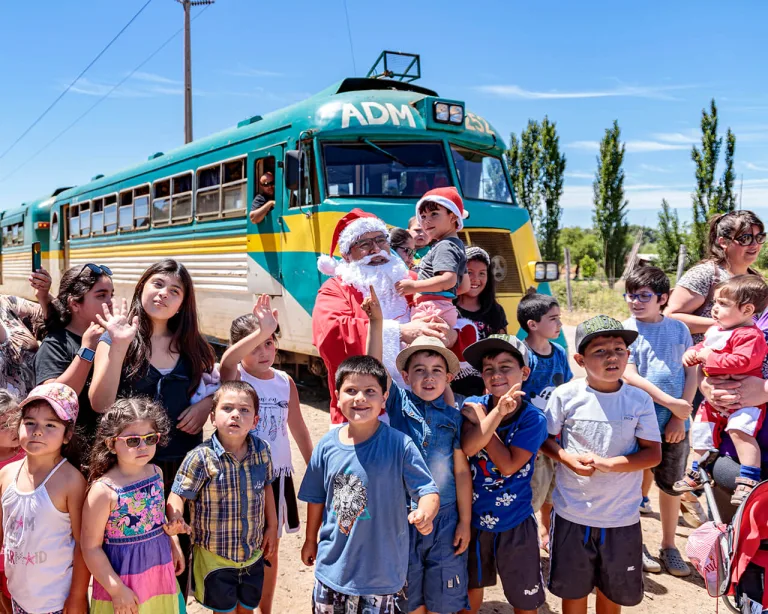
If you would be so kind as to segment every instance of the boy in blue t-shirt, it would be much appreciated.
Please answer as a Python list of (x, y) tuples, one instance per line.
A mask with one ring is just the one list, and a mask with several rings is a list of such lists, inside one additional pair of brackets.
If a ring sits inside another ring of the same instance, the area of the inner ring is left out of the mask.
[(466, 348), (464, 352), (465, 360), (481, 373), (489, 394), (479, 397), (468, 397), (463, 406), (462, 447), (470, 459), (474, 490), (469, 558), (469, 589), (470, 611), (476, 614), (482, 606), (484, 587), (496, 585), (496, 576), (500, 576), (505, 596), (517, 614), (534, 614), (545, 601), (540, 564), (537, 525), (533, 514), (531, 481), (535, 456), (540, 446), (547, 438), (547, 423), (543, 413), (524, 400), (521, 388), (530, 371), (528, 364), (528, 348), (518, 338), (507, 335), (492, 335)]
[[(692, 344), (690, 330), (681, 322), (663, 315), (662, 311), (669, 298), (670, 283), (666, 274), (659, 268), (647, 266), (634, 269), (625, 280), (625, 295), (632, 317), (623, 323), (624, 328), (638, 331), (638, 338), (629, 348), (629, 359), (623, 378), (626, 382), (647, 392), (652, 397), (662, 440), (662, 459), (659, 465), (644, 472), (642, 491), (641, 513), (652, 512), (648, 496), (652, 480), (658, 485), (662, 537), (658, 558), (671, 575), (682, 577), (690, 575), (690, 570), (675, 545), (675, 536), (681, 501), (680, 494), (674, 490), (674, 483), (684, 476), (690, 445), (688, 432), (693, 399), (697, 389), (697, 367), (684, 367), (682, 361), (683, 354)], [(660, 572), (661, 567), (644, 548), (643, 566), (645, 571)]]
[[(386, 401), (387, 371), (379, 361), (369, 355), (347, 358), (337, 369), (335, 380), (340, 411), (349, 422), (325, 435), (314, 449), (297, 498), (308, 503), (305, 541), (301, 553), (302, 560), (307, 567), (316, 563), (313, 596), (313, 613), (322, 614), (330, 611), (386, 613), (394, 611), (406, 581), (408, 566), (408, 523), (425, 536), (432, 532), (432, 523), (439, 509), (438, 490), (412, 438), (382, 423), (379, 418)], [(417, 502), (417, 507), (408, 513), (408, 499)]]
[[(521, 300), (518, 306), (517, 316), (519, 325), (527, 334), (525, 341), (529, 351), (528, 355), (531, 372), (528, 378), (523, 383), (522, 389), (528, 402), (544, 412), (549, 398), (556, 387), (570, 381), (573, 376), (565, 349), (552, 341), (560, 336), (561, 330), (560, 309), (557, 301), (553, 296), (536, 293), (532, 287)], [(540, 541), (544, 549), (548, 548), (552, 498), (555, 482), (555, 462), (540, 451), (536, 457), (534, 474), (532, 480), (534, 513), (541, 510), (541, 520), (539, 528)]]
[[(411, 390), (404, 390), (392, 381), (386, 404), (391, 427), (411, 437), (425, 461), (438, 487), (441, 507), (434, 520), (432, 533), (424, 536), (414, 529), (410, 531), (410, 548), (407, 589), (408, 612), (419, 614), (448, 614), (467, 608), (467, 549), (469, 545), (472, 498), (472, 482), (468, 460), (461, 448), (462, 415), (453, 405), (452, 395), (448, 394), (448, 401), (443, 397), (459, 367), (459, 360), (435, 337), (419, 336), (397, 356), (396, 365)], [(370, 298), (364, 301), (363, 308), (369, 315), (368, 354), (380, 359), (382, 349), (383, 318), (374, 290)]]

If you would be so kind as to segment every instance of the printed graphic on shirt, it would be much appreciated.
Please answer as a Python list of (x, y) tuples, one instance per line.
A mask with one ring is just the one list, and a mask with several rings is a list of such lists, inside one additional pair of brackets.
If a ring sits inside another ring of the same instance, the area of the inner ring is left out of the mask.
[(349, 535), (357, 519), (370, 519), (367, 509), (368, 498), (367, 490), (362, 480), (356, 475), (348, 473), (338, 475), (334, 478), (333, 487), (334, 491), (332, 504), (333, 512), (336, 516), (339, 528), (345, 535)]
[(561, 373), (554, 373), (552, 376), (553, 385), (545, 387), (537, 393), (533, 394), (532, 398), (528, 399), (531, 404), (540, 410), (544, 411), (551, 395), (557, 386), (564, 384), (564, 375)]
[(253, 431), (258, 437), (271, 443), (275, 441), (279, 435), (286, 437), (288, 435), (285, 417), (287, 415), (288, 401), (274, 397), (267, 397), (259, 396), (259, 413), (261, 418)]
[(46, 551), (32, 552), (25, 552), (24, 547), (24, 538), (31, 532), (35, 531), (35, 517), (33, 516), (26, 518), (22, 515), (15, 515), (10, 517), (6, 525), (6, 530), (11, 529), (6, 533), (5, 556), (5, 561), (7, 565), (19, 565), (32, 566), (45, 563), (48, 557)]

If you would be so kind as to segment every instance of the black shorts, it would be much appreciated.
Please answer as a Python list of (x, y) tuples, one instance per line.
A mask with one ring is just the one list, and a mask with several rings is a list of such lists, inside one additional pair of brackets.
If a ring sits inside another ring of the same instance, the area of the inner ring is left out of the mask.
[(239, 603), (245, 608), (255, 610), (259, 605), (262, 595), (264, 576), (264, 558), (260, 556), (257, 560), (251, 563), (236, 563), (218, 556), (195, 545), (193, 561), (193, 572), (195, 579), (195, 599), (207, 608), (219, 612), (229, 612), (235, 610)]
[(283, 533), (294, 533), (299, 530), (300, 524), (297, 499), (294, 486), (293, 480), (291, 475), (277, 477), (272, 483), (272, 487), (278, 519), (278, 538), (282, 537)]
[(541, 571), (538, 535), (538, 526), (534, 516), (530, 516), (514, 528), (501, 532), (481, 531), (472, 526), (470, 540), (468, 564), (469, 588), (474, 589), (496, 585), (497, 574), (500, 578), (506, 599), (514, 608), (526, 610), (535, 610), (545, 602), (544, 583)]
[(640, 522), (629, 526), (612, 528), (602, 528), (590, 527), (571, 522), (553, 513), (550, 537), (550, 574), (548, 588), (555, 595), (563, 599), (575, 600), (588, 596), (596, 586), (610, 601), (623, 606), (635, 606), (643, 600), (642, 552), (642, 534)]
[(683, 478), (686, 469), (688, 456), (690, 448), (690, 433), (686, 432), (684, 440), (673, 444), (667, 443), (662, 437), (661, 448), (662, 454), (661, 463), (652, 469), (654, 476), (654, 480), (659, 489), (667, 494), (678, 497), (680, 493), (674, 491), (673, 486), (675, 482)]

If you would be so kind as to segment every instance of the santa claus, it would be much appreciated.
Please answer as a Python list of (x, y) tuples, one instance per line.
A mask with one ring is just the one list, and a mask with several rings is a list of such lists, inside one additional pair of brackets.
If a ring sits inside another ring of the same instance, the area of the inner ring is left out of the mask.
[[(441, 321), (410, 321), (408, 302), (395, 291), (395, 284), (408, 276), (408, 269), (400, 258), (390, 252), (387, 225), (373, 214), (354, 208), (338, 222), (334, 232), (329, 255), (321, 255), (318, 260), (318, 270), (332, 277), (321, 286), (312, 314), (313, 330), (313, 342), (326, 366), (331, 397), (330, 414), (333, 425), (346, 421), (338, 409), (334, 378), (337, 368), (346, 357), (365, 354), (368, 329), (368, 318), (361, 306), (373, 286), (378, 298), (385, 318), (383, 337), (383, 361), (391, 377), (400, 385), (404, 385), (395, 365), (395, 359), (401, 348), (401, 343), (409, 344), (420, 335), (438, 336), (450, 347), (456, 340), (457, 334)], [(341, 260), (333, 257), (336, 248), (342, 256)]]

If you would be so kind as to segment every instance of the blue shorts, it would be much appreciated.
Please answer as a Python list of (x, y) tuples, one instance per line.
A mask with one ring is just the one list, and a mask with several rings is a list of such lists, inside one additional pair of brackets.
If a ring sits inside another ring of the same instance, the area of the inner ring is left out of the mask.
[(449, 613), (469, 608), (467, 578), (467, 551), (458, 556), (454, 552), (453, 542), (459, 518), (456, 503), (441, 507), (433, 523), (433, 531), (428, 535), (422, 535), (411, 525), (410, 530), (409, 563), (406, 590), (409, 613), (425, 605), (428, 611), (440, 613)]

